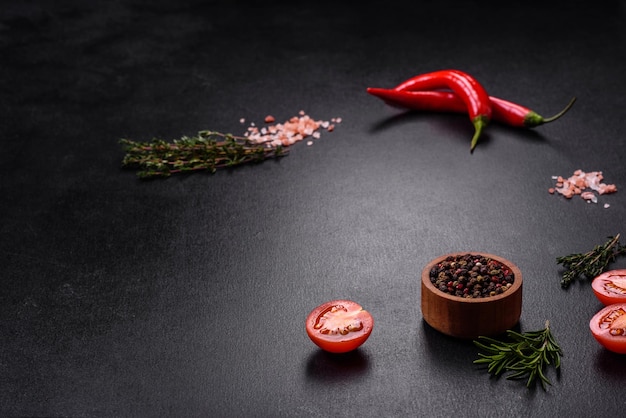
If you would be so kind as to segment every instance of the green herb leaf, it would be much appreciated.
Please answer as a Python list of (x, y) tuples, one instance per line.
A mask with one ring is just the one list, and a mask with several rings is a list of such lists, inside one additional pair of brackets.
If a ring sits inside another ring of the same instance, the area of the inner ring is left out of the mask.
[(565, 269), (561, 282), (561, 287), (566, 288), (579, 278), (584, 277), (588, 279), (592, 279), (605, 271), (610, 262), (614, 261), (617, 256), (626, 254), (626, 245), (621, 245), (619, 241), (620, 233), (613, 237), (609, 237), (608, 241), (602, 245), (598, 245), (588, 252), (582, 253), (575, 253), (555, 258), (558, 264), (564, 265)]
[(551, 385), (550, 381), (546, 376), (544, 370), (548, 365), (552, 365), (555, 369), (560, 369), (562, 352), (551, 331), (548, 320), (544, 329), (525, 333), (520, 333), (510, 330), (506, 332), (511, 341), (499, 341), (488, 337), (480, 336), (474, 343), (482, 352), (478, 353), (479, 358), (474, 360), (474, 364), (486, 364), (488, 372), (494, 376), (499, 376), (504, 373), (509, 373), (506, 379), (527, 379), (527, 387), (531, 387), (538, 377), (544, 391), (547, 385)]
[(126, 153), (122, 161), (122, 167), (136, 169), (138, 177), (144, 179), (160, 177), (165, 178), (177, 173), (186, 173), (202, 171), (213, 173), (219, 168), (228, 167), (254, 162), (260, 162), (268, 158), (284, 156), (288, 153), (287, 147), (279, 146), (272, 146), (267, 143), (256, 143), (244, 137), (239, 137), (212, 131), (200, 131), (197, 135), (192, 137), (184, 136), (171, 142), (157, 139), (147, 142), (140, 142), (124, 139), (119, 140)]

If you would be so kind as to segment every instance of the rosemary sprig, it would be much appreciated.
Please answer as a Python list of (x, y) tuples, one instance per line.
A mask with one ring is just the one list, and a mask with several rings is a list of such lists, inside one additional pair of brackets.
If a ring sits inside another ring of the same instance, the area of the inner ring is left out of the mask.
[(268, 158), (284, 156), (288, 153), (288, 148), (281, 146), (272, 146), (267, 143), (256, 143), (246, 138), (217, 132), (204, 130), (192, 137), (184, 136), (179, 139), (169, 142), (159, 139), (154, 139), (149, 142), (138, 142), (127, 139), (120, 139), (126, 153), (122, 161), (122, 167), (138, 169), (137, 176), (143, 179), (158, 177), (168, 177), (173, 174), (189, 172), (206, 171), (213, 173), (219, 168), (234, 166), (246, 163), (259, 162)]
[(557, 264), (562, 264), (565, 268), (561, 282), (561, 287), (566, 288), (578, 278), (584, 276), (589, 279), (593, 278), (604, 272), (610, 262), (614, 261), (617, 256), (622, 254), (626, 254), (626, 246), (619, 243), (620, 233), (615, 236), (609, 237), (608, 241), (602, 245), (598, 245), (588, 252), (582, 253), (574, 253), (569, 255), (556, 258)]
[(513, 341), (507, 342), (498, 341), (492, 338), (481, 336), (473, 343), (484, 352), (479, 354), (479, 359), (475, 360), (474, 364), (488, 364), (487, 371), (494, 376), (499, 376), (503, 373), (510, 372), (506, 379), (522, 379), (527, 378), (527, 387), (529, 387), (539, 378), (543, 389), (552, 384), (544, 373), (544, 369), (551, 364), (558, 370), (561, 364), (562, 351), (551, 332), (549, 321), (546, 321), (544, 329), (530, 332), (519, 333), (509, 329), (506, 334)]

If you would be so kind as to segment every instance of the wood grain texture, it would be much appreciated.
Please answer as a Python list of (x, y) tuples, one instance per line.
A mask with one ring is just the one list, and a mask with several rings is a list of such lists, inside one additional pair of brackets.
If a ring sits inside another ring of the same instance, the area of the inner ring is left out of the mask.
[[(495, 255), (486, 253), (468, 251), (464, 252), (446, 254), (433, 260), (423, 269), (421, 277), (421, 307), (424, 320), (432, 327), (443, 333), (454, 337), (472, 339), (481, 336), (492, 336), (503, 333), (516, 325), (519, 321), (522, 309), (522, 286), (523, 282), (521, 270), (510, 261)], [(510, 289), (504, 293), (495, 296), (483, 298), (465, 298), (452, 295), (441, 291), (431, 283), (429, 273), (433, 266), (443, 261), (449, 256), (469, 254), (479, 254), (497, 261), (507, 266), (513, 271), (515, 279)]]

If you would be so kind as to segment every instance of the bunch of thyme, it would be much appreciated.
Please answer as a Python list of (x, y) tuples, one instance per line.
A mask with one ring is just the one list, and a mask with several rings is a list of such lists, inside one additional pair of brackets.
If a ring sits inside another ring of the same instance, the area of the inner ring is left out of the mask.
[(561, 282), (561, 287), (566, 288), (578, 278), (581, 276), (592, 279), (602, 273), (606, 268), (610, 262), (614, 261), (617, 256), (622, 254), (626, 254), (626, 246), (619, 243), (620, 233), (613, 237), (609, 237), (608, 241), (602, 245), (598, 245), (588, 252), (582, 253), (574, 253), (566, 256), (556, 257), (557, 264), (562, 264), (565, 268)]
[(126, 153), (122, 161), (122, 167), (138, 169), (137, 176), (143, 179), (158, 177), (167, 177), (177, 173), (187, 173), (201, 171), (215, 172), (218, 168), (229, 167), (252, 162), (259, 162), (268, 158), (284, 156), (288, 153), (287, 147), (273, 146), (267, 143), (256, 143), (246, 138), (205, 130), (192, 137), (184, 136), (171, 142), (158, 139), (154, 139), (150, 142), (138, 142), (126, 139), (120, 139)]
[(488, 364), (487, 371), (494, 376), (499, 376), (503, 373), (510, 372), (506, 379), (527, 379), (526, 387), (530, 387), (538, 377), (544, 390), (547, 385), (552, 385), (543, 370), (550, 364), (559, 370), (561, 362), (562, 351), (550, 330), (549, 321), (546, 321), (544, 329), (536, 331), (519, 333), (509, 329), (506, 334), (513, 341), (507, 342), (498, 341), (492, 338), (481, 336), (473, 343), (485, 353), (479, 353), (479, 359), (475, 360), (474, 364)]

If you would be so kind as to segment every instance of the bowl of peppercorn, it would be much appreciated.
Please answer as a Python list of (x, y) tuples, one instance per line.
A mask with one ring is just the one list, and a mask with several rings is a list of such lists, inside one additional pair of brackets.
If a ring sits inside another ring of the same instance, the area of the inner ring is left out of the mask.
[(439, 331), (452, 337), (474, 339), (480, 336), (493, 336), (501, 334), (514, 327), (519, 321), (522, 305), (522, 274), (518, 267), (510, 261), (492, 254), (476, 252), (458, 252), (444, 255), (433, 260), (425, 266), (422, 272), (421, 293), (421, 307), (423, 317), (427, 324)]

